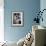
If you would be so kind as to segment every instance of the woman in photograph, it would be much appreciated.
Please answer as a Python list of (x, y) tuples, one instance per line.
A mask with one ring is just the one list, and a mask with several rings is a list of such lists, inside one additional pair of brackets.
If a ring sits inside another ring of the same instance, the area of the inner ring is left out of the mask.
[(21, 24), (21, 17), (20, 13), (14, 13), (13, 20), (13, 24)]

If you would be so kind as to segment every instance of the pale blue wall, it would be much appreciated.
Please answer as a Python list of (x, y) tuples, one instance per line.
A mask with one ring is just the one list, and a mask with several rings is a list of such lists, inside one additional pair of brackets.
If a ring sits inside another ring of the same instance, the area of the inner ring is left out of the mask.
[[(17, 41), (21, 38), (25, 36), (31, 29), (32, 25), (32, 21), (35, 16), (36, 18), (36, 14), (34, 13), (36, 13), (39, 8), (40, 10), (40, 0), (5, 0), (4, 3), (5, 1), (4, 6), (5, 4), (4, 11), (4, 26), (5, 30), (4, 28), (5, 33), (4, 31), (5, 35), (4, 33), (5, 37), (5, 40), (12, 41)], [(12, 11), (23, 11), (24, 13), (24, 27), (12, 27), (11, 24), (11, 19), (12, 13), (11, 15)]]
[[(43, 16), (43, 21), (44, 22), (40, 21), (40, 25), (45, 26), (46, 28), (46, 10), (43, 12), (42, 18)], [(46, 0), (41, 0), (40, 3), (40, 10), (43, 11), (41, 10), (46, 9), (46, 4)]]

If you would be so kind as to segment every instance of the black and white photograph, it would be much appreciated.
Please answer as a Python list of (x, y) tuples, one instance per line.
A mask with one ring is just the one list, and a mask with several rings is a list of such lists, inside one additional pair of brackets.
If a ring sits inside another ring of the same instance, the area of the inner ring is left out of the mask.
[(15, 26), (23, 26), (23, 12), (12, 12), (12, 25)]

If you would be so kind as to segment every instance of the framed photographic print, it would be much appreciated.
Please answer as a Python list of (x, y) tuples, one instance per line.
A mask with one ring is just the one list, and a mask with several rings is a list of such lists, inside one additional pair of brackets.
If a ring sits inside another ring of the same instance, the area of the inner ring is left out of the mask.
[(12, 12), (12, 26), (23, 26), (24, 21), (23, 20), (23, 12)]

